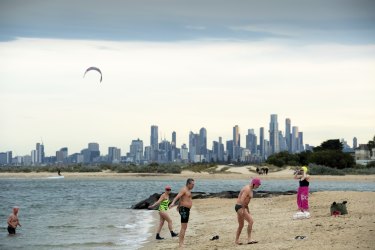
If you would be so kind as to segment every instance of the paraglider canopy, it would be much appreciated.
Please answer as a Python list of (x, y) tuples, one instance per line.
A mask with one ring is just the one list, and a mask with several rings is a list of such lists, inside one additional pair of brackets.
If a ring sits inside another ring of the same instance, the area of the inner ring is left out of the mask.
[(86, 73), (89, 71), (94, 70), (100, 73), (101, 79), (100, 77), (100, 82), (102, 82), (102, 73), (100, 69), (96, 67), (90, 67), (87, 69), (86, 70), (83, 77), (85, 77)]

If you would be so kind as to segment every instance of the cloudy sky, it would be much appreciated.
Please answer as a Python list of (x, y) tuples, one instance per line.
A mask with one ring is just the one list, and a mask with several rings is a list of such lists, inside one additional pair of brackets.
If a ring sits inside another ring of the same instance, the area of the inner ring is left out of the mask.
[[(315, 146), (328, 139), (346, 139), (351, 146), (353, 137), (357, 137), (360, 143), (367, 143), (375, 134), (375, 2), (360, 0), (289, 1), (209, 0), (136, 0), (132, 1), (98, 0), (74, 0), (58, 1), (36, 0), (0, 0), (0, 152), (12, 150), (14, 155), (29, 154), (37, 142), (44, 142), (46, 155), (54, 155), (56, 150), (68, 146), (70, 154), (87, 147), (87, 142), (98, 142), (104, 154), (109, 146), (120, 147), (124, 153), (128, 151), (131, 140), (140, 138), (149, 146), (151, 125), (159, 125), (159, 138), (171, 139), (171, 131), (177, 131), (177, 144), (188, 143), (189, 131), (198, 132), (201, 127), (207, 128), (209, 145), (221, 135), (224, 141), (232, 139), (232, 127), (239, 124), (243, 147), (248, 129), (254, 129), (257, 135), (260, 127), (269, 128), (270, 114), (278, 114), (279, 129), (284, 131), (285, 118), (290, 118), (293, 126), (304, 132), (304, 142)], [(99, 83), (98, 72), (90, 72), (83, 78), (84, 70), (91, 66), (99, 67), (103, 73), (103, 82)]]

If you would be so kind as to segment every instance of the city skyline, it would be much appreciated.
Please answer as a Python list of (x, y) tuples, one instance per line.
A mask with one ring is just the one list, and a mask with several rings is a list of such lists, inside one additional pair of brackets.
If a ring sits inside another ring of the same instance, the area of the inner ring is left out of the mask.
[[(276, 153), (281, 151), (298, 152), (306, 150), (297, 147), (298, 141), (293, 142), (293, 138), (299, 139), (301, 139), (302, 146), (308, 145), (310, 147), (320, 146), (311, 144), (303, 139), (304, 135), (300, 138), (299, 138), (299, 130), (300, 128), (292, 123), (290, 118), (285, 118), (285, 127), (278, 128), (279, 123), (277, 114), (270, 114), (270, 127), (267, 133), (265, 133), (265, 126), (256, 129), (256, 128), (241, 129), (237, 124), (232, 127), (232, 135), (226, 138), (227, 137), (220, 136), (211, 140), (205, 127), (201, 127), (196, 135), (193, 130), (189, 131), (186, 137), (186, 141), (178, 142), (177, 137), (178, 133), (173, 130), (169, 136), (160, 136), (159, 132), (159, 127), (156, 125), (150, 125), (151, 130), (149, 136), (149, 140), (136, 136), (128, 145), (122, 146), (112, 144), (103, 146), (104, 145), (95, 140), (85, 143), (84, 145), (88, 144), (88, 149), (102, 145), (100, 152), (103, 152), (103, 148), (110, 150), (117, 149), (125, 153), (132, 152), (132, 146), (134, 142), (141, 142), (142, 154), (143, 156), (143, 148), (149, 147), (151, 151), (154, 150), (158, 150), (159, 144), (165, 141), (170, 142), (172, 146), (178, 148), (188, 144), (189, 153), (191, 149), (191, 143), (198, 144), (203, 132), (204, 143), (202, 145), (195, 145), (194, 148), (197, 146), (199, 154), (201, 146), (208, 150), (213, 150), (218, 140), (222, 143), (229, 142), (236, 146), (236, 137), (237, 139), (237, 146), (243, 148), (253, 148), (251, 154), (256, 154), (258, 149), (260, 154), (263, 154), (260, 148), (264, 147), (263, 143), (267, 142), (273, 151), (275, 146), (271, 136), (274, 132), (271, 128), (271, 124), (277, 122), (277, 133), (285, 139), (285, 146), (283, 147), (280, 142), (276, 142), (278, 150), (272, 153)], [(43, 153), (49, 156), (57, 155), (58, 150), (66, 150), (69, 148), (69, 153), (78, 153), (84, 149), (82, 145), (79, 149), (73, 149), (68, 145), (64, 145), (54, 148), (46, 147), (50, 150), (45, 150), (43, 141), (34, 142), (34, 145), (36, 144), (36, 148), (43, 147)], [(354, 136), (352, 139), (340, 138), (329, 138), (325, 140), (336, 139), (343, 141), (354, 148), (359, 144), (365, 144), (368, 142), (358, 142), (358, 138)], [(11, 149), (5, 149), (0, 152), (13, 152), (13, 156), (17, 156), (30, 155), (30, 152), (22, 154), (16, 153), (18, 152)], [(41, 159), (41, 156), (32, 156), (37, 153), (35, 149), (31, 149), (31, 156), (37, 159)], [(240, 139), (241, 133), (244, 139), (242, 143)], [(293, 130), (289, 130), (292, 124)], [(226, 145), (225, 151), (229, 150)], [(195, 135), (196, 139), (190, 137)], [(288, 142), (288, 138), (290, 138), (291, 142)], [(285, 135), (289, 133), (290, 137)], [(192, 140), (197, 140), (194, 142), (190, 141)], [(155, 158), (155, 156), (151, 156), (151, 158)]]
[[(207, 143), (210, 148), (213, 140), (223, 137), (223, 143), (233, 138), (233, 126), (238, 125), (241, 130), (241, 145), (245, 143), (245, 130), (254, 129), (259, 138), (259, 128), (264, 127), (265, 138), (269, 136), (269, 114), (279, 114), (279, 128), (285, 132), (284, 121), (287, 117), (304, 132), (304, 142), (316, 146), (328, 139), (344, 139), (349, 142), (356, 136), (358, 143), (367, 143), (375, 133), (375, 70), (375, 2), (366, 0), (292, 1), (193, 0), (189, 1), (155, 0), (124, 1), (72, 0), (54, 2), (42, 0), (19, 1), (3, 0), (0, 4), (0, 153), (11, 149), (14, 155), (29, 154), (37, 142), (44, 142), (48, 156), (61, 147), (67, 146), (76, 153), (89, 142), (97, 142), (106, 147), (115, 146), (127, 151), (133, 139), (141, 138), (148, 146), (151, 125), (156, 124), (159, 128), (159, 138), (165, 137), (169, 140), (175, 130), (177, 145), (189, 144), (189, 130), (197, 133), (202, 126), (207, 129)], [(97, 71), (82, 77), (86, 69), (92, 66), (100, 68), (103, 74), (103, 82), (99, 82)]]

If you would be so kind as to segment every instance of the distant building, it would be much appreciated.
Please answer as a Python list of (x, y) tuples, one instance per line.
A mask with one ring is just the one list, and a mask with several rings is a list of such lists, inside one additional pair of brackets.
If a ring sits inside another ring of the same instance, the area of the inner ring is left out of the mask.
[(355, 149), (355, 158), (356, 164), (367, 165), (367, 163), (372, 162), (370, 161), (375, 161), (375, 148), (372, 149), (372, 157), (369, 149), (367, 145), (368, 144), (359, 144), (359, 147)]

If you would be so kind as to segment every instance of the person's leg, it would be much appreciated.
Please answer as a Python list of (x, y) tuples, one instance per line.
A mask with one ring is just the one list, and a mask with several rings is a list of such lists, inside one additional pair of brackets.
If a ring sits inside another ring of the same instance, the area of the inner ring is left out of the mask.
[(181, 223), (181, 227), (179, 235), (179, 247), (182, 247), (184, 242), (184, 238), (188, 223)]
[(160, 222), (159, 220), (159, 225), (157, 230), (156, 239), (159, 239), (160, 240), (165, 238), (160, 237), (160, 233), (162, 228), (164, 224), (165, 219), (163, 218), (162, 213), (163, 212), (159, 212)]
[(236, 233), (236, 237), (235, 242), (236, 244), (240, 244), (239, 239), (241, 233), (244, 225), (244, 219), (243, 212), (243, 208), (242, 208), (238, 210), (237, 213), (238, 227)]
[(251, 239), (251, 235), (253, 223), (253, 221), (252, 217), (247, 209), (245, 209), (244, 218), (248, 223), (247, 232), (248, 239), (248, 243), (252, 241)]
[(172, 237), (175, 237), (179, 235), (174, 232), (173, 231), (172, 221), (168, 214), (169, 213), (163, 212), (162, 212), (160, 213), (164, 220), (167, 221), (169, 230), (171, 234)]

